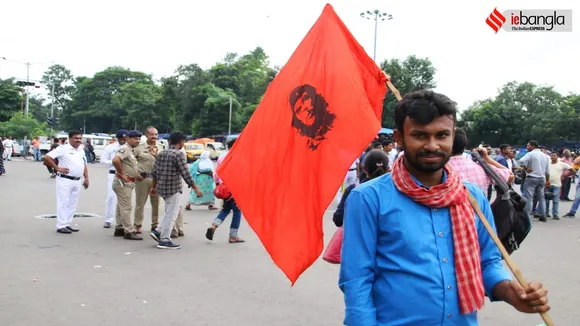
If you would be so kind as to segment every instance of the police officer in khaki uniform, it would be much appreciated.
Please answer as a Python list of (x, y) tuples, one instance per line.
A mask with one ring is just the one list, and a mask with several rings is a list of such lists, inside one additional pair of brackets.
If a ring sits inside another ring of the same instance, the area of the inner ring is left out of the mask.
[(155, 230), (159, 222), (159, 210), (158, 208), (159, 198), (157, 194), (150, 194), (153, 181), (150, 174), (155, 164), (155, 161), (159, 152), (163, 151), (163, 146), (157, 142), (158, 136), (158, 130), (151, 126), (147, 128), (146, 135), (147, 139), (146, 143), (141, 144), (134, 149), (134, 154), (139, 164), (139, 170), (140, 176), (144, 179), (141, 181), (137, 181), (135, 186), (136, 202), (134, 218), (135, 224), (135, 229), (137, 234), (141, 234), (141, 229), (144, 218), (144, 207), (149, 196), (152, 208), (151, 225), (151, 231)]
[(113, 189), (117, 196), (116, 219), (116, 224), (114, 236), (122, 236), (126, 239), (131, 240), (142, 240), (143, 238), (136, 235), (134, 225), (131, 220), (132, 200), (132, 193), (135, 186), (135, 181), (139, 181), (143, 180), (138, 171), (138, 163), (133, 151), (139, 144), (142, 134), (138, 131), (133, 130), (128, 133), (126, 143), (118, 149), (112, 161), (116, 171), (115, 178), (113, 182)]

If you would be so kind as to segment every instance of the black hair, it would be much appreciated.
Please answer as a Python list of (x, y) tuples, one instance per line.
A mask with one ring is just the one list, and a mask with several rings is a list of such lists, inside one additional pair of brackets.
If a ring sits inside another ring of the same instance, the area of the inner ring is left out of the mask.
[(370, 150), (375, 149), (380, 149), (382, 148), (382, 144), (379, 142), (374, 142), (372, 146), (372, 149)]
[(176, 145), (182, 141), (185, 141), (186, 137), (183, 133), (179, 132), (174, 132), (170, 134), (169, 139), (169, 143), (172, 145)]
[(385, 140), (382, 142), (382, 146), (387, 146), (393, 144), (393, 141), (391, 140)]
[(368, 176), (367, 180), (373, 179), (380, 176), (384, 174), (388, 171), (389, 160), (387, 155), (384, 151), (376, 149), (377, 150), (371, 150), (365, 157), (364, 164), (364, 168)]
[(530, 145), (534, 147), (534, 148), (538, 148), (539, 147), (539, 143), (538, 142), (534, 140), (531, 140), (527, 143)]
[(452, 155), (458, 155), (464, 153), (465, 148), (468, 142), (468, 139), (466, 133), (463, 129), (459, 128), (456, 128), (453, 144), (452, 149)]
[(73, 130), (68, 133), (68, 137), (71, 138), (76, 135), (81, 135), (82, 137), (82, 133), (80, 131), (76, 130)]
[(398, 102), (394, 110), (394, 118), (396, 125), (398, 131), (403, 135), (403, 128), (404, 122), (407, 117), (421, 124), (425, 125), (430, 123), (435, 119), (442, 116), (452, 116), (455, 123), (456, 119), (457, 113), (456, 103), (443, 94), (437, 93), (430, 90), (421, 90), (406, 94), (402, 100)]
[(508, 148), (509, 147), (511, 146), (508, 144), (501, 144), (499, 147), (502, 152)]

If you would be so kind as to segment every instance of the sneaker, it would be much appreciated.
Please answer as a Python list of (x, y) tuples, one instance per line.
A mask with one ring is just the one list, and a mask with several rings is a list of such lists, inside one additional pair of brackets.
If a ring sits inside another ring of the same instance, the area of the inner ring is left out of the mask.
[(207, 229), (206, 234), (206, 238), (211, 241), (212, 239), (213, 241), (213, 238), (215, 231), (214, 229), (210, 227), (210, 228)]
[(158, 243), (160, 243), (160, 235), (158, 231), (154, 230), (150, 233), (150, 237), (155, 241)]
[(124, 239), (129, 240), (143, 240), (143, 238), (138, 236), (136, 233), (132, 232), (133, 233), (128, 233), (124, 234)]
[(115, 229), (114, 234), (115, 237), (123, 237), (125, 233), (124, 230), (125, 229)]
[(546, 214), (546, 217), (549, 218), (552, 216), (550, 214)]
[(109, 222), (105, 222), (103, 226), (105, 228), (111, 228), (111, 223)]
[(158, 243), (157, 248), (162, 249), (180, 249), (181, 247), (180, 245), (172, 243), (171, 241), (164, 241)]
[(574, 214), (570, 213), (568, 213), (563, 216), (563, 217), (574, 218)]
[(552, 218), (555, 220), (560, 220), (560, 218), (556, 215), (555, 214)]

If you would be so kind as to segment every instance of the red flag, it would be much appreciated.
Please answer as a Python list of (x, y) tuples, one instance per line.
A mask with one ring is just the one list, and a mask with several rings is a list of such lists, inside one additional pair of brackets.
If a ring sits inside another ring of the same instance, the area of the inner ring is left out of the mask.
[(322, 216), (341, 185), (350, 166), (379, 131), (387, 78), (376, 64), (366, 53), (334, 11), (331, 5), (327, 4), (322, 14), (297, 48), (287, 63), (272, 82), (247, 125), (217, 171), (224, 183), (230, 190), (238, 206), (274, 261), (294, 284), (298, 278), (319, 256), (323, 248)]

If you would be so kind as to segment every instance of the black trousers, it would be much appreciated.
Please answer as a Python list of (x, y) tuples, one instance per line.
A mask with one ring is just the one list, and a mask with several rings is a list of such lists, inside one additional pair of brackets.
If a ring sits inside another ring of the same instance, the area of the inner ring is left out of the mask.
[(490, 185), (487, 190), (487, 196), (488, 200), (491, 200), (493, 187), (494, 186)]
[(562, 182), (562, 186), (561, 190), (560, 199), (565, 200), (563, 199), (568, 199), (569, 193), (571, 188), (571, 184), (572, 178), (570, 177), (566, 177)]

